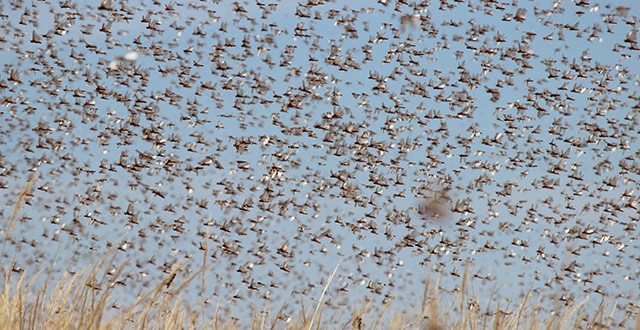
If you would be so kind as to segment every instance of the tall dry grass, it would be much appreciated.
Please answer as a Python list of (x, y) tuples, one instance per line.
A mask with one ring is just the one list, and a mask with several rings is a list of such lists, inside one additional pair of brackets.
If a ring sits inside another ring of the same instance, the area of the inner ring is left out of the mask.
[[(45, 272), (29, 275), (28, 271), (18, 274), (5, 270), (2, 290), (0, 294), (0, 328), (5, 329), (228, 329), (337, 329), (573, 329), (596, 329), (629, 328), (640, 330), (640, 316), (624, 324), (615, 324), (610, 314), (615, 310), (615, 305), (603, 302), (596, 311), (585, 311), (584, 302), (572, 304), (552, 315), (540, 316), (541, 300), (534, 301), (532, 292), (528, 293), (517, 306), (512, 307), (482, 303), (470, 293), (468, 276), (463, 275), (459, 291), (452, 293), (441, 292), (438, 282), (426, 281), (423, 300), (418, 310), (403, 311), (401, 304), (395, 305), (392, 299), (382, 306), (372, 306), (368, 303), (353, 307), (350, 319), (338, 321), (332, 318), (332, 310), (323, 308), (324, 296), (331, 283), (331, 277), (327, 282), (317, 305), (309, 310), (301, 310), (289, 319), (282, 318), (282, 308), (273, 312), (255, 312), (249, 320), (236, 318), (248, 316), (223, 315), (217, 305), (211, 319), (203, 319), (201, 311), (194, 310), (183, 300), (182, 291), (198, 277), (205, 281), (206, 270), (204, 266), (183, 280), (176, 280), (176, 275), (181, 270), (179, 266), (174, 267), (165, 278), (139, 297), (130, 306), (123, 306), (116, 310), (112, 309), (112, 289), (125, 269), (126, 263), (115, 270), (107, 266), (111, 264), (112, 259), (105, 257), (83, 272), (63, 275), (56, 283), (51, 283), (52, 274)], [(44, 277), (44, 281), (37, 280)]]

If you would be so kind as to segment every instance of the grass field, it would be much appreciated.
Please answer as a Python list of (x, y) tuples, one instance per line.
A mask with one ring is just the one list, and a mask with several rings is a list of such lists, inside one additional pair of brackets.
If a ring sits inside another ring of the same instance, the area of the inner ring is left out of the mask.
[[(541, 302), (530, 293), (516, 306), (493, 305), (486, 301), (478, 301), (469, 291), (468, 276), (461, 276), (460, 290), (454, 294), (441, 292), (436, 281), (427, 281), (420, 310), (403, 310), (402, 304), (394, 305), (393, 301), (383, 306), (372, 306), (364, 302), (359, 306), (353, 306), (350, 319), (336, 321), (332, 316), (332, 310), (320, 304), (298, 311), (296, 315), (284, 316), (279, 309), (259, 305), (250, 320), (237, 315), (224, 315), (217, 306), (190, 303), (183, 299), (182, 292), (184, 288), (205, 274), (206, 269), (202, 268), (184, 280), (174, 280), (179, 269), (175, 268), (166, 277), (147, 292), (139, 296), (134, 303), (128, 306), (113, 307), (111, 293), (125, 265), (114, 272), (106, 270), (108, 259), (104, 258), (83, 272), (63, 275), (58, 282), (52, 283), (48, 280), (51, 275), (45, 272), (37, 274), (4, 272), (4, 287), (0, 296), (0, 324), (3, 329), (245, 329), (349, 329), (608, 329), (613, 328), (640, 329), (640, 318), (636, 316), (622, 322), (614, 323), (612, 314), (615, 309), (614, 302), (603, 301), (596, 311), (588, 311), (583, 306), (585, 302), (577, 302), (553, 313), (539, 313)], [(324, 302), (324, 293), (331, 284), (330, 277), (319, 301)]]

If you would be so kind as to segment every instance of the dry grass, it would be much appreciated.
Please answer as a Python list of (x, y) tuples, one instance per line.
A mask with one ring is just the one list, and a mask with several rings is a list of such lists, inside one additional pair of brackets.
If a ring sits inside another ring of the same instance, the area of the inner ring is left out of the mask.
[[(248, 322), (233, 315), (221, 315), (220, 306), (216, 306), (213, 318), (205, 320), (203, 311), (193, 311), (182, 297), (183, 290), (199, 277), (204, 285), (207, 280), (207, 254), (208, 248), (205, 243), (201, 268), (182, 280), (175, 280), (182, 269), (178, 263), (153, 288), (137, 297), (131, 305), (114, 309), (111, 294), (127, 266), (126, 261), (114, 270), (114, 247), (92, 266), (81, 272), (64, 274), (53, 284), (51, 269), (35, 274), (24, 271), (18, 276), (11, 266), (2, 268), (3, 288), (0, 292), (0, 329), (239, 329), (248, 327), (252, 329), (368, 329), (497, 329), (608, 329), (616, 326), (623, 328), (635, 322), (634, 330), (640, 330), (640, 316), (626, 324), (612, 324), (615, 305), (603, 301), (595, 312), (588, 313), (583, 307), (586, 301), (569, 305), (565, 309), (544, 317), (539, 316), (541, 301), (531, 302), (533, 294), (529, 291), (517, 306), (512, 308), (486, 303), (484, 307), (469, 290), (468, 269), (464, 270), (459, 289), (452, 293), (442, 293), (439, 284), (428, 279), (425, 284), (422, 302), (418, 311), (404, 310), (400, 304), (394, 305), (392, 298), (381, 306), (371, 306), (369, 302), (353, 309), (350, 319), (339, 323), (332, 319), (330, 309), (324, 310), (324, 298), (338, 269), (339, 263), (327, 280), (315, 307), (310, 312), (303, 308), (292, 319), (283, 316), (284, 305), (276, 313), (255, 311)], [(10, 233), (11, 224), (24, 197), (33, 183), (32, 178), (22, 190), (5, 234)]]
[[(147, 292), (139, 296), (133, 304), (113, 311), (110, 294), (126, 264), (121, 265), (117, 270), (105, 271), (112, 260), (105, 257), (83, 273), (64, 274), (57, 283), (49, 283), (52, 274), (42, 273), (28, 276), (27, 270), (20, 275), (5, 272), (3, 289), (0, 293), (0, 323), (4, 329), (237, 329), (249, 327), (255, 329), (408, 329), (601, 329), (632, 326), (640, 330), (640, 319), (631, 320), (625, 325), (614, 324), (607, 312), (615, 310), (615, 306), (603, 302), (597, 310), (589, 313), (583, 308), (584, 302), (573, 304), (553, 315), (542, 317), (538, 314), (540, 301), (532, 302), (533, 293), (528, 293), (518, 306), (512, 308), (501, 306), (481, 306), (475, 297), (469, 294), (467, 276), (463, 276), (460, 290), (454, 293), (451, 305), (442, 302), (446, 294), (438, 290), (438, 283), (426, 282), (423, 301), (418, 311), (403, 311), (391, 301), (377, 308), (366, 303), (352, 311), (351, 318), (338, 323), (330, 317), (331, 309), (324, 310), (322, 302), (309, 311), (302, 310), (288, 322), (283, 320), (281, 309), (273, 313), (256, 312), (248, 322), (241, 322), (229, 315), (221, 315), (217, 305), (213, 319), (203, 320), (199, 312), (191, 310), (182, 298), (181, 294), (185, 287), (197, 278), (205, 279), (205, 267), (178, 283), (175, 279), (181, 267), (174, 267), (161, 282)], [(329, 277), (320, 298), (321, 302), (331, 283)], [(44, 276), (43, 285), (36, 285), (38, 278)]]

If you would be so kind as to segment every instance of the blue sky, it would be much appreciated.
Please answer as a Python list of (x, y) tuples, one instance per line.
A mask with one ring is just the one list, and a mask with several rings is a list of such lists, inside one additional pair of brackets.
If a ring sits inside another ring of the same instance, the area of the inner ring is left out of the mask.
[[(563, 293), (596, 307), (602, 297), (593, 292), (600, 284), (611, 299), (619, 299), (617, 318), (634, 308), (626, 303), (638, 299), (637, 209), (627, 206), (637, 199), (637, 128), (638, 55), (624, 39), (634, 27), (638, 8), (616, 9), (617, 4), (604, 2), (579, 8), (572, 2), (520, 2), (501, 9), (455, 3), (445, 11), (435, 2), (422, 9), (360, 1), (346, 5), (327, 3), (308, 9), (284, 2), (265, 16), (255, 3), (244, 5), (248, 13), (237, 14), (230, 3), (198, 3), (201, 8), (130, 3), (131, 17), (121, 17), (78, 2), (76, 9), (36, 2), (26, 18), (40, 23), (19, 24), (25, 8), (6, 8), (4, 45), (0, 61), (7, 86), (0, 93), (4, 101), (1, 153), (6, 186), (1, 196), (9, 206), (33, 172), (40, 175), (11, 240), (4, 245), (4, 257), (33, 272), (56, 261), (55, 269), (76, 271), (93, 263), (113, 244), (128, 247), (117, 251), (114, 264), (128, 260), (128, 282), (118, 303), (123, 304), (148, 281), (162, 277), (162, 264), (185, 263), (184, 276), (201, 265), (203, 233), (211, 233), (208, 282), (187, 288), (196, 305), (205, 299), (239, 313), (268, 293), (272, 307), (287, 302), (292, 311), (313, 305), (330, 273), (339, 265), (328, 296), (333, 306), (353, 306), (366, 296), (378, 299), (391, 296), (408, 308), (420, 303), (425, 279), (438, 278), (443, 289), (452, 290), (461, 284), (457, 274), (469, 267), (479, 299), (489, 299), (491, 290), (516, 305), (529, 289), (540, 295), (548, 312), (560, 305)], [(468, 201), (474, 213), (447, 212), (444, 220), (426, 219), (415, 210), (424, 201), (444, 192), (444, 208)], [(109, 62), (133, 50), (141, 54), (136, 62), (109, 73)], [(421, 27), (400, 28), (402, 15), (420, 15)], [(376, 185), (371, 178), (382, 177), (392, 184), (400, 174), (405, 184)], [(118, 164), (121, 159), (128, 164), (148, 164), (139, 173)], [(35, 147), (47, 138), (64, 149)], [(33, 33), (52, 36), (39, 44), (30, 42)], [(268, 188), (273, 190), (270, 204), (258, 202)], [(19, 70), (21, 82), (8, 81), (10, 70)], [(233, 145), (244, 139), (252, 141), (244, 152)], [(406, 235), (422, 243), (418, 246), (403, 246)], [(507, 19), (526, 8), (525, 20)], [(110, 36), (98, 30), (110, 18)], [(156, 22), (162, 32), (151, 32), (146, 21)], [(52, 130), (38, 137), (37, 123)], [(371, 146), (375, 141), (387, 146), (385, 153)], [(495, 102), (487, 88), (501, 91)], [(259, 290), (247, 289), (250, 281), (259, 282)], [(332, 56), (345, 66), (329, 66)], [(236, 245), (238, 256), (223, 252)], [(570, 177), (574, 170), (582, 174), (582, 181)], [(201, 165), (216, 160), (221, 168)], [(424, 88), (429, 97), (410, 91)], [(130, 206), (138, 223), (125, 213)], [(249, 199), (254, 207), (239, 209)], [(1, 214), (10, 218), (12, 206)], [(362, 62), (369, 50), (372, 61)], [(20, 242), (37, 240), (33, 247)], [(575, 238), (588, 231), (587, 239)], [(226, 72), (214, 68), (228, 65)]]

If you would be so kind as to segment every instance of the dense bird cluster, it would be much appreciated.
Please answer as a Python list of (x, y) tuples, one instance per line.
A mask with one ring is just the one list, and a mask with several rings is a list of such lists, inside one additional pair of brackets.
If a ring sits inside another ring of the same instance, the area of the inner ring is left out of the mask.
[[(436, 273), (444, 290), (454, 290), (465, 270), (475, 277), (478, 292), (516, 300), (519, 293), (530, 289), (546, 298), (543, 308), (605, 297), (617, 300), (616, 317), (622, 321), (640, 310), (639, 184), (640, 51), (637, 34), (640, 24), (638, 4), (600, 1), (386, 1), (219, 2), (103, 1), (99, 3), (68, 1), (11, 1), (0, 6), (0, 101), (0, 185), (4, 272), (34, 272), (51, 267), (59, 273), (79, 271), (114, 249), (113, 268), (94, 289), (113, 286), (120, 299), (111, 303), (115, 310), (180, 266), (177, 278), (185, 278), (205, 264), (209, 278), (187, 287), (195, 304), (207, 304), (237, 314), (250, 304), (312, 306), (334, 268), (339, 267), (326, 296), (328, 309), (354, 305), (363, 299), (420, 303), (424, 279)], [(123, 276), (110, 280), (117, 266), (127, 261)]]

